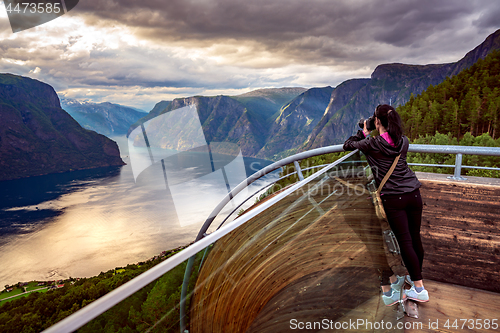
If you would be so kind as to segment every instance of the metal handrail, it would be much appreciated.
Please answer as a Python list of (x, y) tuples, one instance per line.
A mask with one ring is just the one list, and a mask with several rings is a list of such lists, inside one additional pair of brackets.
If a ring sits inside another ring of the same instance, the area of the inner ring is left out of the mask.
[[(408, 165), (413, 166), (417, 166), (436, 167), (440, 167), (455, 168), (457, 167), (456, 164), (452, 165), (446, 164), (436, 164), (418, 163), (407, 163)], [(461, 168), (475, 169), (488, 170), (496, 170), (500, 171), (500, 168), (494, 167), (486, 167), (474, 166), (462, 165)]]
[(343, 145), (334, 145), (332, 146), (324, 147), (311, 150), (293, 155), (276, 162), (258, 171), (236, 186), (233, 190), (229, 192), (213, 210), (201, 228), (195, 240), (195, 242), (203, 238), (211, 224), (226, 205), (240, 192), (252, 183), (265, 175), (270, 173), (288, 164), (290, 164), (300, 160), (316, 156), (332, 153), (343, 152)]
[(468, 166), (462, 166), (462, 154), (475, 155), (500, 156), (500, 148), (496, 147), (465, 146), (438, 145), (410, 144), (408, 152), (417, 153), (431, 153), (452, 154), (456, 154), (455, 165), (426, 164), (422, 163), (408, 163), (409, 165), (420, 166), (443, 167), (447, 167), (454, 168), (454, 175), (447, 178), (457, 180), (465, 180), (467, 179), (461, 176), (461, 168), (469, 168), (491, 170), (500, 170), (499, 168)]
[[(324, 154), (340, 152), (344, 151), (342, 144), (314, 149), (293, 155), (271, 164), (255, 173), (239, 184), (226, 195), (213, 210), (202, 226), (195, 240), (195, 243), (207, 236), (206, 232), (215, 219), (223, 209), (236, 195), (255, 181), (264, 176), (288, 164), (294, 163), (299, 179), (299, 183), (305, 181), (302, 172), (298, 163), (300, 160)], [(185, 332), (185, 324), (184, 320), (185, 316), (185, 306), (187, 294), (187, 290), (190, 277), (195, 258), (194, 256), (189, 258), (186, 268), (181, 292), (180, 309), (180, 322), (181, 332)], [(342, 158), (334, 162), (333, 164), (339, 163), (345, 159)], [(324, 168), (316, 173), (320, 173), (327, 168)], [(345, 156), (353, 156), (349, 154)]]
[[(249, 200), (253, 198), (256, 194), (269, 187), (275, 184), (279, 181), (287, 178), (296, 174), (298, 174), (298, 171), (294, 171), (281, 177), (266, 185), (260, 188), (252, 194), (245, 199), (227, 215), (221, 223), (217, 228), (217, 229), (221, 228), (224, 223), (229, 219), (231, 215), (235, 212), (243, 205)], [(313, 166), (308, 168), (302, 169), (301, 168), (301, 172), (308, 171), (308, 170), (320, 168), (328, 166), (330, 164), (323, 164), (321, 165)]]
[[(330, 153), (343, 152), (343, 145), (336, 145), (316, 149), (293, 155), (272, 164), (255, 173), (237, 186), (227, 195), (211, 213), (200, 230), (195, 241), (197, 241), (203, 237), (213, 221), (228, 203), (242, 190), (258, 179), (269, 173), (274, 171), (288, 164), (294, 164), (296, 171), (292, 174), (299, 173), (299, 180), (303, 179), (302, 172), (316, 167), (315, 166), (302, 170), (298, 164), (301, 160), (311, 157)], [(408, 163), (409, 165), (416, 166), (455, 167), (454, 176), (448, 178), (456, 180), (463, 180), (466, 179), (460, 176), (461, 168), (473, 168), (491, 170), (500, 170), (500, 168), (479, 167), (471, 166), (462, 166), (462, 154), (477, 155), (500, 156), (500, 148), (496, 147), (462, 146), (440, 145), (410, 144), (407, 152), (416, 153), (429, 153), (456, 154), (457, 156), (455, 165), (426, 164), (422, 163)]]
[(498, 147), (467, 146), (445, 145), (438, 145), (416, 144), (410, 144), (408, 152), (419, 153), (431, 153), (454, 154), (482, 155), (495, 156), (500, 156), (500, 148)]

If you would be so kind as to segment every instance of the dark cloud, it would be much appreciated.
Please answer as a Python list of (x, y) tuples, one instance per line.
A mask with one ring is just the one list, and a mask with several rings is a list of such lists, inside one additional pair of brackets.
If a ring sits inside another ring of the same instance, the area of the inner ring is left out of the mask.
[(435, 33), (441, 31), (460, 30), (467, 18), (486, 8), (494, 7), (483, 15), (484, 23), (477, 22), (476, 26), (500, 27), (500, 22), (494, 22), (496, 16), (488, 13), (498, 13), (500, 4), (497, 0), (469, 1), (433, 1), (429, 0), (407, 1), (321, 1), (285, 0), (281, 1), (257, 0), (244, 1), (236, 0), (216, 0), (208, 1), (178, 0), (169, 1), (155, 0), (145, 2), (129, 0), (88, 0), (79, 5), (78, 9), (110, 24), (115, 21), (141, 29), (137, 32), (143, 37), (166, 43), (182, 41), (199, 45), (206, 45), (227, 39), (258, 42), (271, 52), (288, 53), (296, 59), (309, 61), (313, 59), (324, 62), (326, 58), (344, 58), (353, 56), (362, 59), (371, 59), (375, 54), (353, 54), (349, 47), (356, 46), (361, 48), (370, 43), (377, 42), (383, 45), (398, 47), (409, 47)]
[(500, 5), (495, 5), (497, 6), (493, 6), (484, 8), (480, 15), (478, 19), (473, 22), (475, 26), (479, 27), (479, 28), (491, 30), (492, 29), (496, 29), (499, 27), (500, 15)]
[(166, 86), (185, 96), (189, 93), (229, 89), (241, 89), (283, 86), (334, 86), (349, 78), (368, 77), (378, 64), (393, 62), (419, 64), (452, 62), (458, 60), (500, 27), (500, 0), (461, 1), (453, 0), (432, 1), (428, 0), (270, 0), (82, 0), (64, 19), (75, 19), (68, 27), (58, 27), (59, 18), (41, 27), (38, 35), (35, 29), (16, 34), (13, 38), (6, 18), (0, 20), (0, 71), (32, 76), (53, 85), (58, 91), (73, 89), (75, 94), (84, 94), (83, 89), (99, 90), (102, 98), (106, 89), (117, 95), (120, 89), (131, 96), (135, 87), (141, 87), (137, 92), (144, 96), (147, 90), (157, 94)]

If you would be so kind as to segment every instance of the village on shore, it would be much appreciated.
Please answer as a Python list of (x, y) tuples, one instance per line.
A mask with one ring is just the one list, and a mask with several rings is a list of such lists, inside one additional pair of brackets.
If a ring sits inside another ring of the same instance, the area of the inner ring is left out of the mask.
[[(62, 288), (67, 285), (71, 285), (82, 278), (73, 278), (71, 277), (67, 279), (63, 279), (46, 281), (39, 281), (21, 282), (11, 285), (5, 285), (3, 290), (0, 293), (0, 305), (9, 300), (29, 295), (32, 292), (46, 292)], [(182, 246), (169, 251), (164, 251), (146, 261), (140, 262), (134, 265), (140, 266), (146, 262), (158, 259), (164, 259), (176, 252), (186, 247), (187, 246)], [(113, 275), (125, 272), (127, 268), (121, 267), (116, 267), (113, 272)]]

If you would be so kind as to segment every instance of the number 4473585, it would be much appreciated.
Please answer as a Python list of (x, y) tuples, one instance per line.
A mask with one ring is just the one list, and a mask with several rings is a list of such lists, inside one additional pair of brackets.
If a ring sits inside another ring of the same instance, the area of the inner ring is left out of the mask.
[(498, 329), (499, 325), (498, 324), (497, 319), (456, 319), (451, 323), (449, 319), (445, 322), (444, 327), (448, 329), (454, 328), (455, 329), (462, 329), (466, 328), (471, 329), (484, 329), (488, 330), (490, 329), (494, 330)]
[[(47, 13), (49, 14), (54, 13), (58, 14), (61, 10), (60, 3), (53, 3), (55, 4), (49, 2), (45, 3), (25, 3), (17, 4), (13, 9), (11, 4), (9, 3), (6, 9), (9, 14), (13, 12), (20, 13), (27, 13), (27, 11), (32, 14), (39, 13), (39, 14), (43, 13)], [(20, 5), (25, 7), (21, 9)]]

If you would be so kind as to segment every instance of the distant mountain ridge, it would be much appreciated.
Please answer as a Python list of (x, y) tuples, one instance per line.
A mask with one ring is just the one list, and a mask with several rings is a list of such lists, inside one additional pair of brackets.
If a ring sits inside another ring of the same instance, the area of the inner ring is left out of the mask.
[(233, 96), (231, 97), (240, 102), (251, 113), (255, 116), (261, 118), (262, 121), (267, 122), (273, 121), (273, 120), (279, 113), (280, 108), (294, 98), (308, 90), (305, 88), (294, 88), (286, 87), (283, 88), (258, 89), (241, 95)]
[[(250, 112), (240, 103), (236, 100), (227, 96), (206, 97), (200, 96), (176, 99), (170, 103), (163, 113), (190, 105), (195, 104), (197, 108), (200, 122), (203, 128), (205, 139), (209, 142), (229, 142), (239, 144), (241, 150), (244, 156), (255, 156), (258, 152), (260, 148), (265, 142), (265, 137), (261, 134), (266, 132), (264, 121), (260, 117), (256, 117)], [(176, 129), (179, 131), (177, 140), (171, 136), (171, 132), (176, 131), (175, 125), (167, 122), (161, 122), (161, 117), (149, 119), (147, 130), (150, 142), (162, 142), (162, 148), (173, 149), (183, 149), (182, 129)], [(181, 122), (189, 122), (189, 118), (185, 120), (178, 120)], [(219, 151), (221, 154), (225, 151)]]
[[(198, 113), (205, 137), (208, 142), (229, 142), (238, 144), (244, 156), (256, 156), (266, 143), (275, 120), (279, 114), (281, 106), (299, 95), (308, 89), (302, 88), (279, 88), (275, 89), (262, 89), (236, 96), (216, 96), (212, 97), (198, 96), (176, 99), (171, 102), (162, 101), (145, 117), (131, 127), (130, 132), (141, 123), (147, 125), (150, 142), (162, 142), (162, 147), (170, 149), (182, 149), (181, 132), (177, 140), (168, 133), (176, 130), (172, 124), (162, 124), (160, 120), (154, 118), (162, 114), (194, 103), (197, 107)], [(218, 153), (227, 153), (221, 149)], [(161, 106), (167, 106), (161, 111)]]
[(0, 74), (0, 157), (0, 181), (5, 180), (83, 169), (123, 165), (117, 144), (104, 136), (82, 128), (71, 116), (62, 109), (57, 94), (51, 86), (36, 80), (10, 74)]
[(193, 97), (176, 99), (169, 103), (163, 101), (165, 108), (155, 107), (155, 112), (140, 120), (136, 124), (152, 119), (158, 115), (193, 103), (197, 105), (201, 121), (207, 140), (236, 143), (240, 145), (245, 156), (251, 156), (276, 160), (294, 153), (334, 144), (340, 144), (355, 131), (358, 121), (371, 115), (377, 105), (387, 103), (396, 106), (406, 103), (412, 94), (416, 96), (430, 86), (439, 84), (448, 76), (452, 76), (469, 67), (492, 51), (500, 49), (500, 30), (497, 30), (482, 43), (457, 62), (445, 64), (409, 65), (398, 63), (380, 65), (376, 67), (370, 78), (346, 80), (336, 87), (312, 88), (289, 88), (261, 89), (237, 96)]
[(70, 114), (81, 126), (85, 128), (107, 136), (120, 135), (126, 134), (130, 126), (148, 113), (133, 108), (107, 102), (99, 103), (87, 102), (89, 101), (81, 102), (77, 100), (63, 97), (61, 101), (62, 108)]

